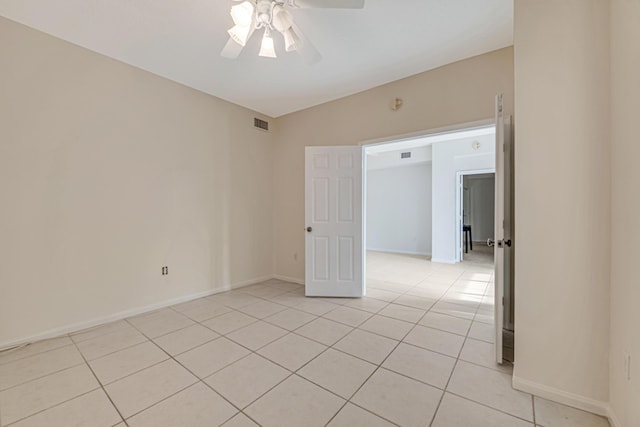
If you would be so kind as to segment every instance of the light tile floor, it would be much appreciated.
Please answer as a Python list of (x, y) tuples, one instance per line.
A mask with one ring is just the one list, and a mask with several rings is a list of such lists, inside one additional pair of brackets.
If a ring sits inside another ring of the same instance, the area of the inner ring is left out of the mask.
[(492, 270), (485, 258), (470, 259), (458, 265), (433, 264), (423, 258), (371, 252), (368, 256), (368, 297), (358, 299), (305, 298), (303, 286), (275, 280), (208, 297), (17, 349), (0, 354), (0, 427), (55, 426), (307, 426), (356, 427), (360, 426), (507, 427), (608, 427), (606, 419), (515, 391), (511, 387), (511, 367), (494, 364)]

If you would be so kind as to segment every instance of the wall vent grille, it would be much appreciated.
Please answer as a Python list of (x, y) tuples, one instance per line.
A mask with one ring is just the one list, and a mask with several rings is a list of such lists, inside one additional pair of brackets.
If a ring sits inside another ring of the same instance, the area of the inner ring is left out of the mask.
[(258, 118), (254, 118), (254, 127), (259, 129), (261, 130), (268, 131), (269, 129), (269, 123), (266, 121), (262, 120)]
[(406, 159), (411, 158), (411, 152), (402, 152), (401, 155), (401, 159)]

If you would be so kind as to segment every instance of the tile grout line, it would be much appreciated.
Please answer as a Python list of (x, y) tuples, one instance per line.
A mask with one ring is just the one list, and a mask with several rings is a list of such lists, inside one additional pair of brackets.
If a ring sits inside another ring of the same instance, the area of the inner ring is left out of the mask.
[(107, 392), (102, 383), (97, 376), (95, 372), (91, 366), (88, 361), (82, 353), (75, 342), (74, 343), (76, 349), (83, 359), (86, 366), (91, 372), (103, 393), (107, 396), (111, 404), (127, 427), (128, 427), (128, 423), (126, 421), (119, 408), (116, 406), (111, 397)]

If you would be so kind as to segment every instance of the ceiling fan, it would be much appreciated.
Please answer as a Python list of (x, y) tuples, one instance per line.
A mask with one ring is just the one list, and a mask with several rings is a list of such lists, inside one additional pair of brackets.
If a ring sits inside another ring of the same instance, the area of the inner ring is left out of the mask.
[(364, 8), (364, 0), (234, 0), (237, 4), (231, 7), (231, 15), (235, 25), (228, 31), (229, 39), (222, 51), (221, 56), (235, 60), (239, 55), (249, 39), (256, 30), (264, 30), (259, 57), (276, 58), (274, 42), (271, 33), (277, 31), (283, 35), (286, 52), (296, 51), (310, 64), (317, 62), (322, 58), (319, 53), (296, 25), (291, 14), (288, 9), (307, 8), (326, 8), (359, 9)]

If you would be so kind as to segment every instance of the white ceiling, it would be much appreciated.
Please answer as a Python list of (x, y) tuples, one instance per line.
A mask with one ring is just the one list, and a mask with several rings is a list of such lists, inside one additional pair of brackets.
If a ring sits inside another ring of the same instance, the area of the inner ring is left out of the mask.
[(324, 57), (318, 64), (308, 65), (296, 53), (285, 53), (280, 35), (274, 34), (278, 59), (258, 58), (260, 34), (256, 32), (237, 61), (218, 56), (227, 40), (226, 30), (232, 26), (229, 9), (233, 2), (226, 0), (0, 0), (0, 15), (97, 52), (221, 98), (273, 117), (300, 110), (469, 57), (511, 45), (513, 34), (513, 0), (365, 0), (365, 8), (361, 10), (329, 9), (301, 9), (292, 11), (297, 24)]

